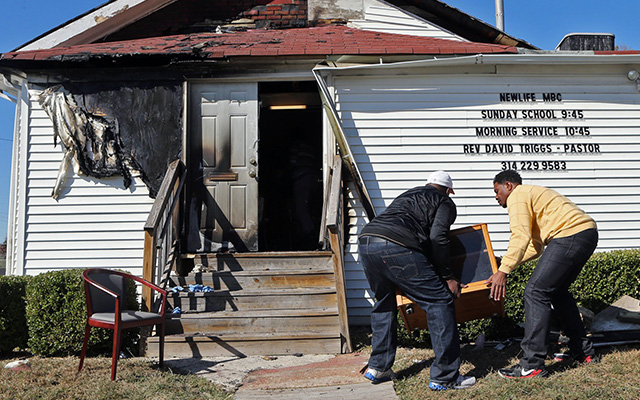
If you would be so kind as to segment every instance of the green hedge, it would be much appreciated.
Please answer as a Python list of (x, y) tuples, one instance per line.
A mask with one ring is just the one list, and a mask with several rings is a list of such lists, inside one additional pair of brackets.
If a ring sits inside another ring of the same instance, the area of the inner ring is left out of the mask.
[(0, 353), (10, 352), (16, 348), (23, 349), (27, 347), (28, 333), (25, 312), (25, 292), (27, 283), (29, 276), (0, 276)]
[[(632, 249), (598, 253), (591, 257), (570, 289), (578, 303), (597, 314), (624, 295), (640, 299), (640, 249)], [(506, 288), (507, 292), (505, 300), (505, 318), (495, 317), (460, 324), (459, 328), (461, 340), (465, 342), (472, 341), (481, 333), (485, 333), (487, 339), (494, 340), (501, 340), (514, 336), (522, 336), (522, 330), (520, 326), (524, 321), (524, 289), (538, 261), (534, 260), (520, 266), (509, 275)], [(400, 343), (419, 347), (429, 344), (428, 333), (422, 332), (418, 338), (408, 334), (400, 319)]]
[(598, 253), (593, 255), (572, 287), (572, 292), (579, 303), (596, 313), (601, 311), (624, 295), (640, 299), (640, 248), (635, 250), (615, 251), (604, 253)]
[[(87, 316), (82, 269), (65, 270), (48, 272), (32, 277), (27, 284), (26, 293), (26, 317), (29, 335), (28, 344), (32, 353), (44, 356), (55, 356), (75, 354), (79, 354), (82, 346), (85, 325)], [(99, 352), (110, 353), (112, 344), (112, 330), (93, 328), (89, 343), (89, 350), (93, 353)], [(131, 283), (127, 288), (127, 309), (138, 309), (135, 284)], [(134, 342), (137, 338), (137, 332), (129, 330), (123, 341), (123, 348), (135, 349)]]

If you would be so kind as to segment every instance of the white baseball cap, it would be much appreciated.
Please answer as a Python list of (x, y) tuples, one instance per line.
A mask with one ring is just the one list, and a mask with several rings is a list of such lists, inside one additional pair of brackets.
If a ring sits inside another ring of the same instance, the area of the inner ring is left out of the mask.
[(450, 189), (452, 194), (456, 194), (453, 190), (453, 184), (452, 179), (448, 173), (444, 171), (440, 170), (434, 172), (430, 174), (427, 180), (427, 184), (431, 183), (446, 187)]

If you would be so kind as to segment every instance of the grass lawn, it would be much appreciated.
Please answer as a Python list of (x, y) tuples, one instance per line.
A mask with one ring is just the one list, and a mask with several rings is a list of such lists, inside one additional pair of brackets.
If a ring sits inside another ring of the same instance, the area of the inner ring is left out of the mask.
[(558, 399), (620, 399), (629, 400), (640, 399), (640, 346), (623, 346), (616, 348), (601, 348), (596, 350), (602, 361), (597, 364), (572, 368), (565, 363), (557, 363), (551, 360), (546, 363), (550, 374), (549, 378), (538, 378), (523, 380), (508, 380), (500, 377), (497, 373), (497, 369), (515, 364), (518, 359), (519, 345), (515, 344), (501, 352), (489, 347), (480, 351), (471, 346), (465, 346), (462, 351), (463, 364), (461, 368), (462, 372), (476, 377), (479, 381), (474, 387), (467, 390), (451, 390), (444, 392), (432, 392), (428, 389), (429, 377), (429, 366), (433, 359), (433, 352), (429, 349), (399, 349), (394, 367), (399, 379), (395, 383), (395, 391), (402, 400), (427, 399), (539, 399), (543, 400)]
[[(428, 389), (429, 377), (429, 366), (433, 359), (433, 353), (430, 349), (414, 348), (399, 348), (394, 369), (399, 376), (393, 386), (401, 400), (428, 399), (604, 399), (608, 400), (619, 399), (631, 400), (640, 399), (640, 345), (625, 346), (597, 349), (602, 361), (597, 364), (572, 368), (565, 364), (548, 361), (549, 377), (521, 381), (507, 380), (499, 377), (496, 369), (511, 365), (517, 361), (519, 346), (515, 344), (501, 351), (489, 347), (480, 351), (469, 345), (462, 348), (462, 372), (476, 377), (479, 381), (473, 388), (466, 390), (433, 392)], [(233, 395), (203, 378), (178, 373), (169, 369), (159, 371), (157, 364), (142, 358), (119, 360), (117, 382), (110, 381), (110, 357), (87, 357), (82, 374), (76, 375), (78, 357), (53, 358), (29, 357), (31, 371), (16, 371), (0, 368), (0, 399), (67, 399), (90, 400), (113, 399), (168, 400), (212, 399), (216, 400), (231, 399)], [(2, 367), (16, 358), (0, 358)], [(370, 348), (365, 346), (358, 351), (367, 352)]]
[[(79, 357), (52, 358), (30, 357), (31, 371), (14, 371), (0, 367), (0, 399), (22, 400), (47, 399), (63, 400), (67, 399), (82, 400), (122, 399), (159, 400), (179, 399), (184, 400), (217, 400), (230, 399), (231, 395), (207, 380), (191, 375), (182, 375), (168, 370), (162, 371), (157, 369), (157, 364), (141, 358), (124, 359), (118, 362), (117, 380), (113, 383), (110, 378), (111, 360), (105, 357), (90, 357), (85, 360), (85, 364), (80, 375), (76, 375)], [(15, 359), (7, 358), (0, 358), (2, 366)]]

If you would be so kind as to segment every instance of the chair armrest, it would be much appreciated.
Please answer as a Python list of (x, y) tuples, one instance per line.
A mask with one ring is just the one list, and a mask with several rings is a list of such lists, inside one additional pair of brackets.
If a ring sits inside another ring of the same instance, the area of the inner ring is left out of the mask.
[(85, 279), (85, 282), (90, 285), (102, 291), (119, 300), (120, 296), (116, 293), (98, 283), (93, 281), (89, 279)]
[(128, 276), (134, 280), (148, 287), (149, 287), (158, 292), (165, 295), (167, 294), (167, 291), (152, 283), (148, 281), (133, 275)]
[(162, 302), (159, 310), (158, 311), (159, 314), (164, 314), (167, 294), (167, 291), (152, 283), (142, 278), (138, 277), (134, 275), (124, 275), (125, 277), (133, 280), (143, 285), (148, 287), (157, 292), (160, 293)]

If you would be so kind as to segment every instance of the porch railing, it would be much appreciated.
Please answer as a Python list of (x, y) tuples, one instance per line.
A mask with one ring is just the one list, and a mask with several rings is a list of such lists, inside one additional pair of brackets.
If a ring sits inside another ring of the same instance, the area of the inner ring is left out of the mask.
[(348, 320), (348, 313), (346, 297), (346, 287), (344, 269), (344, 204), (342, 172), (342, 158), (337, 154), (334, 158), (329, 180), (329, 189), (328, 200), (326, 204), (326, 227), (330, 245), (333, 255), (333, 260), (338, 304), (338, 308), (342, 341), (342, 353), (349, 353), (353, 351), (350, 335)]
[[(183, 192), (186, 168), (180, 159), (174, 161), (169, 165), (156, 198), (144, 227), (145, 231), (143, 265), (143, 278), (163, 287), (179, 255), (179, 241), (183, 208), (179, 205), (184, 204), (183, 200), (184, 196)], [(153, 300), (150, 288), (142, 288), (143, 304), (147, 310), (153, 310)]]

